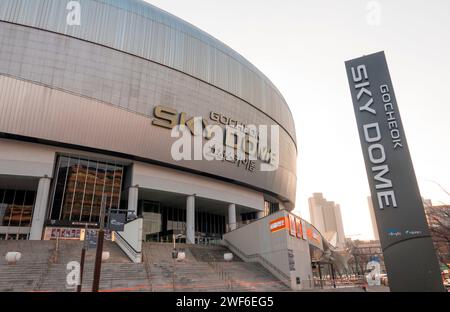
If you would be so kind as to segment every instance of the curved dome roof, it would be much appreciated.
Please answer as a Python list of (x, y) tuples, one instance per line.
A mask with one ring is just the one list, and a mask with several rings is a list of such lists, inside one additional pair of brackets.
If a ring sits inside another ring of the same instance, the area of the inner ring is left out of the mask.
[(81, 26), (71, 26), (67, 25), (67, 2), (42, 0), (1, 0), (0, 5), (0, 20), (21, 24), (63, 34), (102, 45), (147, 59), (190, 75), (238, 97), (266, 114), (279, 124), (296, 143), (294, 122), (289, 108), (282, 95), (267, 77), (241, 55), (210, 35), (185, 21), (143, 1), (137, 0), (78, 0), (81, 5)]

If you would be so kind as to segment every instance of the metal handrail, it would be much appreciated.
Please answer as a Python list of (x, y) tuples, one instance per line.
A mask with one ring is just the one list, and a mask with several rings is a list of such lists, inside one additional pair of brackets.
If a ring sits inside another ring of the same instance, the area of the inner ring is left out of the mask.
[(153, 292), (153, 284), (151, 276), (152, 272), (151, 271), (151, 267), (149, 262), (149, 258), (147, 250), (143, 247), (142, 252), (142, 259), (144, 264), (144, 268), (146, 272), (147, 277), (150, 287), (150, 291)]
[(127, 248), (134, 257), (138, 257), (141, 253), (133, 248), (118, 232), (115, 232), (116, 237), (116, 241), (117, 240), (124, 244), (125, 248)]
[(235, 251), (246, 259), (251, 259), (255, 258), (259, 260), (264, 267), (264, 264), (268, 266), (279, 274), (283, 278), (279, 278), (285, 282), (290, 288), (290, 278), (287, 274), (283, 272), (269, 261), (263, 257), (259, 254), (256, 254), (248, 255), (228, 241), (228, 240), (224, 239), (224, 242), (231, 248), (229, 249), (234, 249)]
[(210, 253), (208, 253), (209, 258), (213, 261), (209, 261), (208, 264), (212, 267), (214, 272), (226, 283), (228, 288), (232, 290), (232, 280), (229, 275), (229, 273), (225, 271), (223, 265), (220, 265)]
[(33, 289), (38, 291), (41, 290), (41, 289), (48, 274), (50, 270), (52, 263), (56, 263), (56, 260), (55, 262), (57, 252), (58, 252), (56, 244), (55, 245), (55, 249), (53, 249), (53, 253), (48, 256), (46, 266), (42, 269), (41, 270), (40, 275), (37, 281), (34, 283), (33, 288)]

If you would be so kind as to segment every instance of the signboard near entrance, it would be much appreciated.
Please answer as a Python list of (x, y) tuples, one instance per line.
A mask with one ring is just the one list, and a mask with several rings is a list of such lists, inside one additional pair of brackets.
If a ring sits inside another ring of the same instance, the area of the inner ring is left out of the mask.
[(112, 231), (120, 232), (124, 231), (125, 224), (127, 215), (125, 213), (117, 212), (112, 212), (110, 214), (109, 230)]
[(430, 235), (405, 135), (384, 52), (374, 54), (351, 60), (346, 62), (346, 67), (362, 149), (366, 167), (381, 244), (388, 273), (390, 289), (394, 291), (442, 291), (443, 288), (436, 256)]
[(85, 234), (85, 239), (87, 242), (87, 244), (88, 248), (92, 249), (96, 248), (98, 239), (98, 234), (97, 230), (93, 229), (88, 229)]

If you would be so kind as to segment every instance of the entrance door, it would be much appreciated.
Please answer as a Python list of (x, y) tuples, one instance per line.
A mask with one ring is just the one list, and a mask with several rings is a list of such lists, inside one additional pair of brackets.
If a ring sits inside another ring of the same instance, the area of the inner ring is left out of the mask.
[(160, 205), (158, 202), (146, 201), (142, 201), (141, 205), (143, 221), (143, 240), (147, 242), (160, 242), (162, 229), (163, 223), (162, 225), (163, 218)]

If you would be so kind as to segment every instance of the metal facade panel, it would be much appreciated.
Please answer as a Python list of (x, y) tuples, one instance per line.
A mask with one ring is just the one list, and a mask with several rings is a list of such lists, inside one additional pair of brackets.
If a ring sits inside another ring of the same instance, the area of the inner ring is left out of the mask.
[(16, 23), (64, 34), (120, 50), (164, 65), (186, 73), (229, 92), (259, 108), (273, 118), (286, 129), (295, 142), (295, 129), (293, 119), (288, 107), (281, 94), (271, 82), (254, 66), (237, 53), (216, 39), (186, 22), (155, 7), (141, 1), (129, 0), (80, 0), (82, 11), (81, 26), (68, 26), (66, 20), (67, 14), (66, 1), (52, 0), (1, 0), (0, 5), (0, 20)]
[[(124, 154), (180, 167), (238, 182), (247, 186), (279, 195), (280, 199), (289, 201), (291, 208), (295, 202), (296, 179), (295, 172), (295, 160), (282, 156), (287, 154), (281, 150), (280, 166), (277, 171), (269, 172), (258, 171), (250, 172), (234, 164), (223, 161), (174, 161), (171, 156), (171, 145), (177, 138), (170, 138), (170, 130), (152, 125), (150, 118), (142, 114), (137, 114), (128, 110), (89, 98), (80, 96), (34, 83), (0, 75), (0, 133), (6, 133), (80, 146)], [(290, 138), (284, 138), (291, 144), (290, 149), (295, 150)], [(210, 109), (218, 108), (209, 104)], [(285, 143), (280, 142), (282, 148)], [(195, 106), (190, 102), (191, 107)]]

